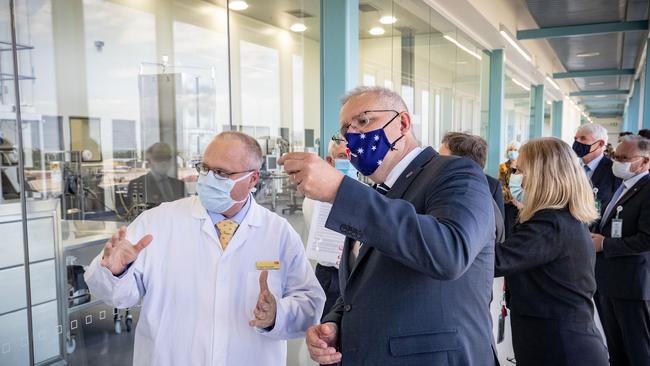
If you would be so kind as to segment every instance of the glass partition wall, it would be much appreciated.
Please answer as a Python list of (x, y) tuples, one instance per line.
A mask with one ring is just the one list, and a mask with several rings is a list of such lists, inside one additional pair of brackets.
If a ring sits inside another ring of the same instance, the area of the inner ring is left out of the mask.
[[(131, 365), (134, 334), (140, 307), (117, 310), (95, 300), (83, 281), (84, 268), (101, 250), (107, 239), (121, 226), (127, 224), (144, 211), (165, 202), (195, 194), (196, 175), (193, 166), (215, 133), (237, 129), (258, 139), (267, 158), (255, 197), (260, 204), (284, 216), (307, 239), (301, 209), (302, 196), (291, 186), (275, 163), (275, 158), (288, 151), (314, 152), (331, 137), (320, 134), (320, 0), (248, 1), (206, 0), (0, 0), (0, 166), (2, 189), (0, 196), (0, 286), (0, 365)], [(384, 86), (401, 93), (413, 115), (415, 136), (425, 145), (437, 146), (445, 132), (465, 131), (486, 136), (489, 56), (423, 1), (378, 1), (359, 5), (359, 84)], [(288, 365), (311, 365), (302, 339), (289, 342)], [(525, 136), (523, 116), (512, 118), (512, 137)], [(514, 103), (512, 109), (524, 114), (527, 109)]]

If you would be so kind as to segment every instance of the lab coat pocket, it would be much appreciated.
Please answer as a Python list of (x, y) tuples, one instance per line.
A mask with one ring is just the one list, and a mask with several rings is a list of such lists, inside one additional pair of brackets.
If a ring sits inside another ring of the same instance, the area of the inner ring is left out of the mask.
[[(247, 317), (251, 320), (254, 319), (253, 311), (256, 307), (260, 292), (259, 278), (262, 271), (256, 271), (248, 272), (247, 276), (245, 296), (246, 296), (245, 303)], [(268, 286), (277, 303), (282, 297), (282, 282), (280, 276), (280, 271), (269, 271), (268, 282)]]

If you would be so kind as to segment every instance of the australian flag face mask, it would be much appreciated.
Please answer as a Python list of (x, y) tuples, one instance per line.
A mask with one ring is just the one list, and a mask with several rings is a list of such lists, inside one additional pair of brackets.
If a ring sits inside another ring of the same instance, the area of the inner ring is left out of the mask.
[(365, 176), (370, 176), (376, 171), (389, 151), (396, 150), (394, 145), (405, 136), (403, 135), (390, 144), (384, 130), (387, 126), (396, 119), (399, 113), (385, 124), (382, 128), (362, 133), (346, 133), (345, 138), (347, 141), (347, 146), (350, 151), (350, 160), (352, 164), (359, 172)]

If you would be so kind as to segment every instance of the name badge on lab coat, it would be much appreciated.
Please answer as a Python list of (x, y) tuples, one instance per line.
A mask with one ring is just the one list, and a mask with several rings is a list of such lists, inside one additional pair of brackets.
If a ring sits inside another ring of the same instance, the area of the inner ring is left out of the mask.
[(280, 262), (278, 261), (258, 261), (254, 264), (256, 264), (256, 269), (259, 270), (279, 270), (280, 268)]

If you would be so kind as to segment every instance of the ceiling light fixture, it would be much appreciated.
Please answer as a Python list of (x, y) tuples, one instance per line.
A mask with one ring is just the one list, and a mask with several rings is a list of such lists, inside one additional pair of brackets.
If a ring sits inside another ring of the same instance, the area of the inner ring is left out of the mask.
[(606, 83), (604, 82), (600, 81), (602, 82), (592, 82), (587, 85), (594, 86), (603, 85)]
[(552, 102), (550, 101), (546, 101), (547, 105), (552, 105)]
[(560, 90), (560, 86), (551, 78), (548, 76), (546, 76), (546, 81), (548, 81), (555, 89)]
[(608, 96), (604, 95), (596, 95), (598, 96), (594, 96), (594, 98), (605, 98)]
[(521, 82), (514, 78), (511, 78), (512, 81), (517, 85), (527, 91), (529, 91), (531, 90), (529, 86), (527, 86)]
[(379, 20), (380, 23), (385, 25), (392, 24), (396, 23), (397, 20), (398, 19), (390, 15), (385, 15), (387, 16), (382, 16)]
[(385, 34), (385, 30), (381, 27), (374, 27), (369, 30), (369, 34), (376, 36), (379, 36)]
[(291, 24), (290, 29), (291, 31), (299, 33), (307, 30), (307, 28), (304, 24), (300, 23), (296, 23), (292, 25)]
[(463, 45), (454, 38), (448, 35), (444, 35), (444, 38), (450, 42), (454, 44), (459, 48), (479, 60), (483, 60), (482, 59), (481, 55), (471, 50), (465, 46)]
[(228, 3), (228, 8), (231, 10), (239, 11), (246, 10), (249, 6), (246, 1), (238, 0), (233, 0)]
[(600, 52), (589, 52), (585, 53), (581, 53), (576, 55), (576, 57), (583, 58), (599, 56), (600, 54)]
[(501, 26), (501, 28), (500, 32), (501, 36), (521, 54), (528, 62), (532, 62), (532, 57), (518, 44), (505, 28), (505, 27)]

